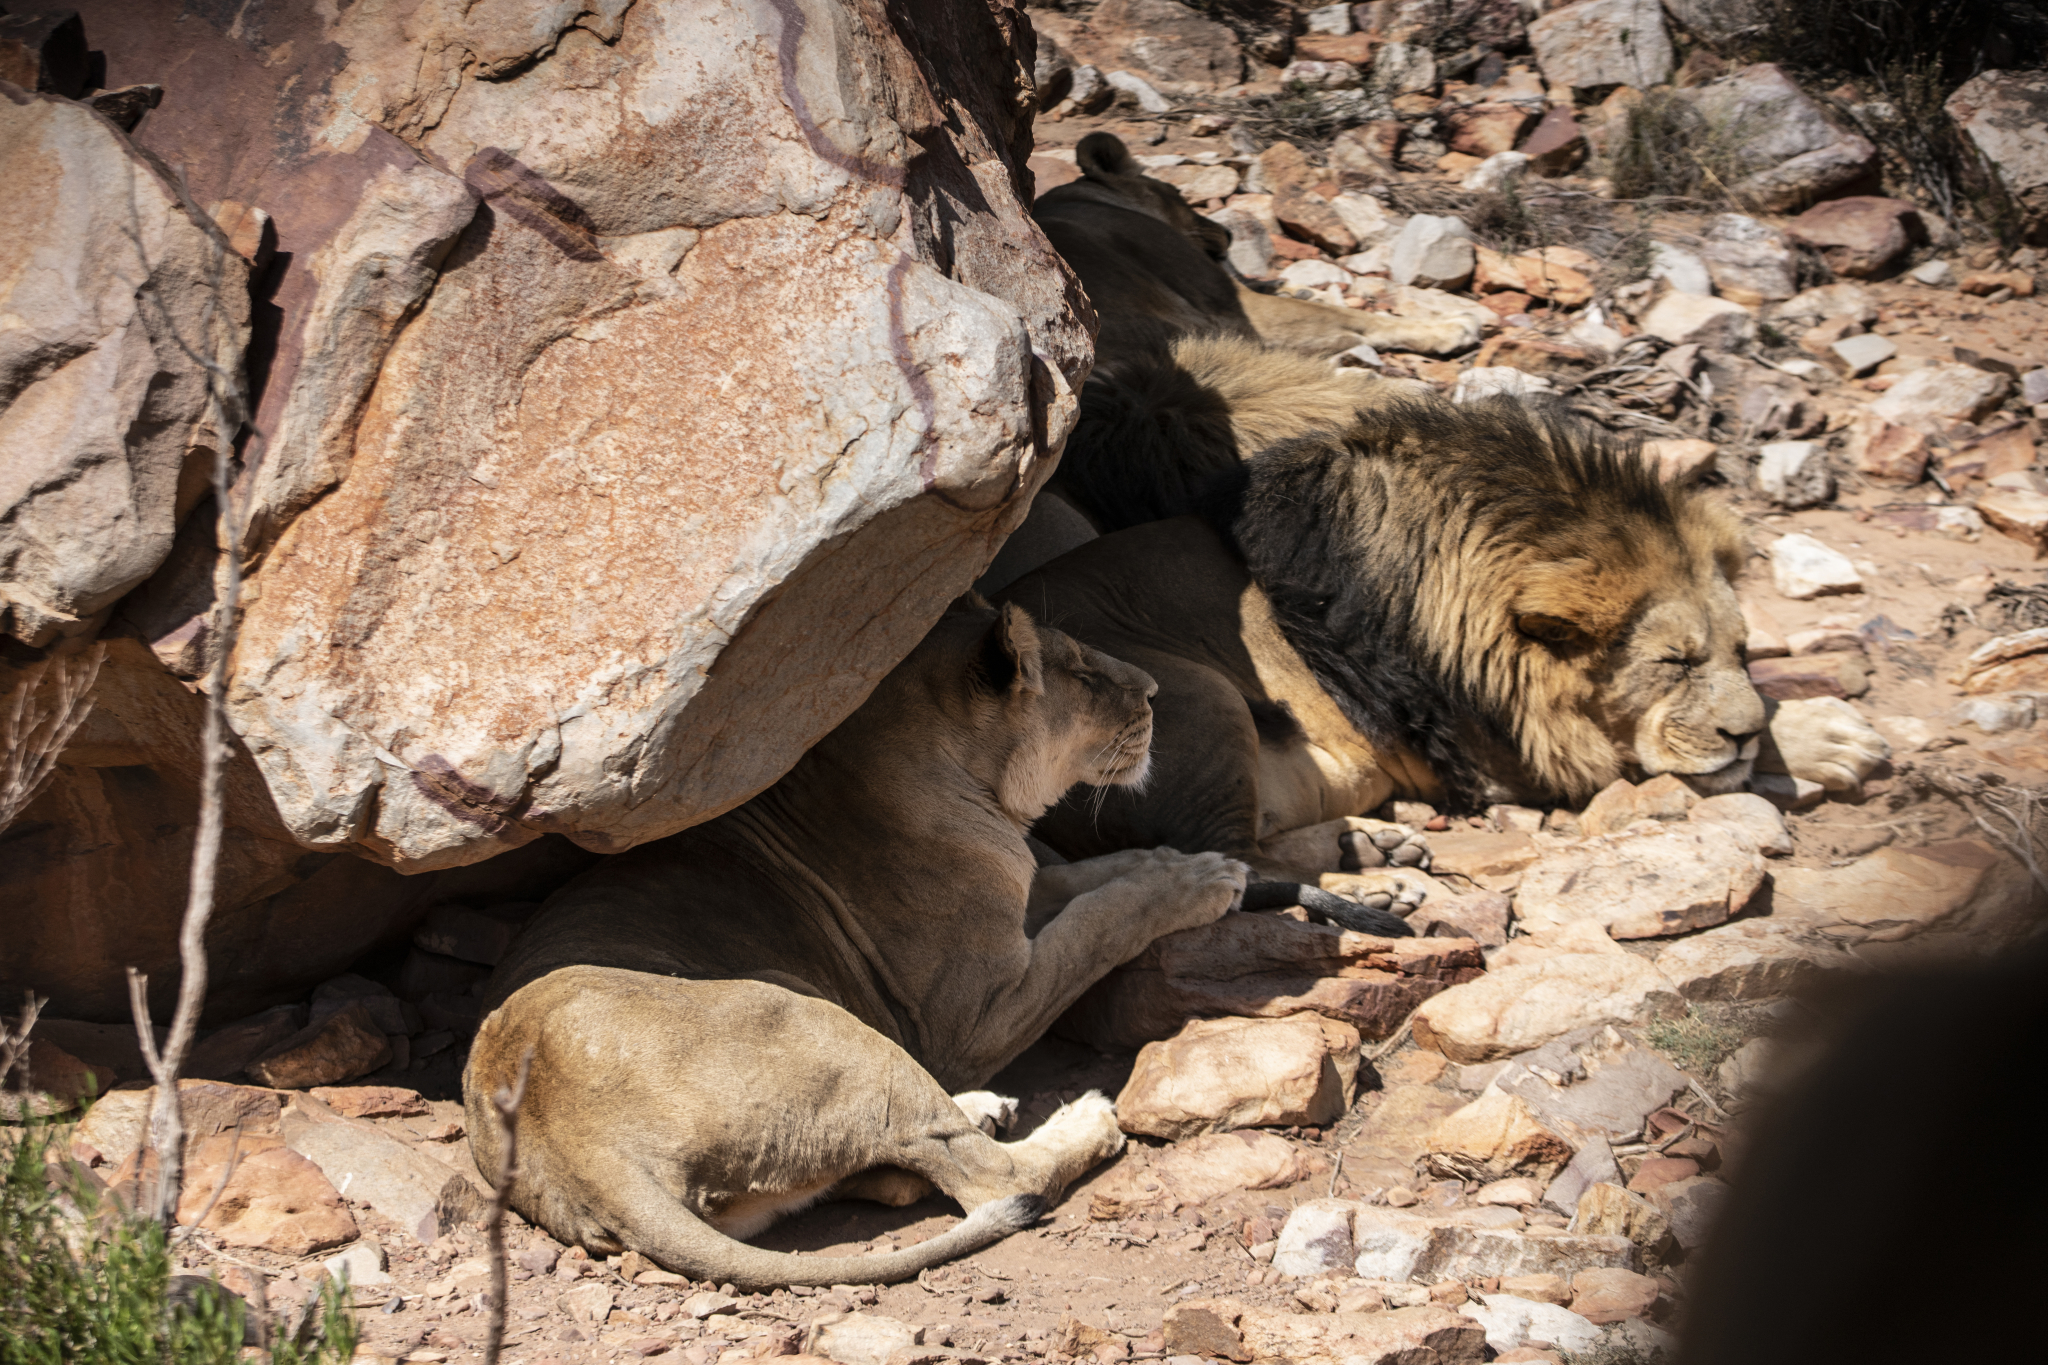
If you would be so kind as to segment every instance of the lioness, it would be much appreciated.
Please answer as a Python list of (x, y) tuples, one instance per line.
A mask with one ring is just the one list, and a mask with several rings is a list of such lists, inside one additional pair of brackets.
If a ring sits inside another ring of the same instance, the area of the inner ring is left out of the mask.
[[(1240, 898), (1247, 869), (1221, 854), (1146, 850), (1035, 870), (1024, 829), (1077, 781), (1116, 791), (1142, 784), (1148, 770), (1153, 682), (1142, 671), (1034, 624), (1023, 610), (971, 600), (954, 607), (868, 701), (771, 789), (717, 820), (610, 859), (554, 896), (498, 966), (464, 1079), (472, 1147), (483, 1171), (499, 1169), (501, 1143), (489, 1100), (532, 1051), (512, 1206), (562, 1241), (613, 1254), (629, 1248), (678, 1273), (747, 1286), (892, 1281), (988, 1244), (1033, 1221), (1047, 1200), (1123, 1143), (1110, 1102), (1093, 1093), (1065, 1106), (1023, 1142), (997, 1143), (979, 1126), (1015, 1109), (993, 1094), (948, 1094), (981, 1084), (1039, 1036), (1091, 984), (1161, 935), (1217, 920)], [(908, 1203), (930, 1182), (961, 1203), (969, 1216), (944, 1234), (896, 1252), (839, 1259), (776, 1253), (734, 1241), (833, 1193)]]
[[(1198, 485), (1219, 468), (1276, 440), (1342, 422), (1366, 392), (1385, 383), (1361, 369), (1335, 370), (1326, 358), (1361, 344), (1433, 354), (1451, 354), (1477, 344), (1480, 332), (1468, 319), (1408, 319), (1263, 294), (1234, 279), (1223, 257), (1231, 241), (1228, 229), (1194, 211), (1174, 186), (1146, 175), (1121, 141), (1109, 133), (1093, 133), (1075, 148), (1082, 179), (1039, 195), (1032, 216), (1080, 279), (1100, 318), (1096, 364), (1081, 396), (1081, 414), (1051, 485), (1104, 530), (1130, 525), (1132, 498), (1167, 490), (1140, 520), (1189, 511)], [(1134, 460), (1147, 465), (1137, 483), (1122, 477)], [(1284, 390), (1284, 401), (1262, 401)]]
[(1278, 836), (1371, 811), (1396, 794), (1468, 810), (1492, 802), (1577, 803), (1626, 772), (1683, 774), (1705, 789), (1734, 790), (1748, 777), (1766, 712), (1743, 667), (1746, 630), (1731, 583), (1746, 555), (1735, 517), (1707, 492), (1665, 483), (1637, 451), (1584, 424), (1501, 399), (1470, 406), (1406, 397), (1359, 411), (1342, 431), (1280, 443), (1242, 464), (1210, 493), (1207, 513), (1141, 525), (1091, 541), (1010, 585), (1002, 594), (1155, 677), (1155, 779), (1144, 789), (1077, 795), (1041, 820), (1036, 834), (1067, 857), (1156, 844), (1229, 853), (1271, 880), (1314, 884), (1341, 864), (1377, 866), (1373, 827), (1310, 845)]

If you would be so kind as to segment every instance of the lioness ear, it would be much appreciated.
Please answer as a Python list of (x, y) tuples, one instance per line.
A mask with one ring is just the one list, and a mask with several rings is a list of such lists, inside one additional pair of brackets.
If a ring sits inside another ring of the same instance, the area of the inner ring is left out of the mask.
[(1515, 622), (1517, 630), (1523, 635), (1554, 647), (1572, 649), (1584, 647), (1592, 642), (1589, 633), (1572, 621), (1556, 616), (1533, 612), (1519, 615)]
[(1115, 135), (1104, 132), (1095, 132), (1084, 137), (1076, 147), (1076, 165), (1084, 176), (1097, 177), (1134, 174), (1139, 170), (1126, 145)]
[(999, 693), (1027, 692), (1036, 695), (1044, 693), (1041, 643), (1037, 630), (1028, 613), (1014, 604), (1006, 604), (983, 639), (977, 666), (993, 690)]
[(992, 604), (980, 594), (970, 589), (951, 602), (946, 609), (945, 614), (949, 615), (957, 612), (987, 610), (992, 609)]

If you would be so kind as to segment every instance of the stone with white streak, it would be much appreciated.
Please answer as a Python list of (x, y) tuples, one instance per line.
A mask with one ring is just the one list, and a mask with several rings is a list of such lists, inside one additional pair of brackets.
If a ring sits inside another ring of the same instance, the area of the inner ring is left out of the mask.
[(1409, 219), (1391, 245), (1391, 276), (1396, 284), (1457, 290), (1471, 279), (1476, 263), (1475, 247), (1470, 230), (1462, 220), (1453, 216), (1418, 214)]
[(1782, 596), (1795, 600), (1806, 600), (1826, 594), (1862, 592), (1863, 583), (1860, 573), (1847, 557), (1809, 536), (1796, 533), (1779, 538), (1769, 549), (1774, 586)]
[(1828, 465), (1824, 445), (1814, 441), (1788, 441), (1764, 444), (1760, 449), (1760, 459), (1756, 472), (1757, 485), (1775, 504), (1794, 509), (1816, 506), (1828, 502), (1834, 496), (1834, 479)]
[(1375, 88), (1387, 96), (1426, 91), (1436, 86), (1438, 73), (1435, 60), (1429, 46), (1402, 42), (1390, 42), (1380, 47), (1374, 55), (1372, 75)]
[(1946, 100), (1945, 111), (1995, 169), (2003, 186), (2020, 207), (2028, 227), (2036, 232), (2048, 219), (2048, 140), (2042, 133), (2048, 122), (2048, 75), (2040, 71), (1991, 70), (1983, 71), (1956, 89)]
[(1735, 350), (1755, 339), (1757, 322), (1748, 309), (1727, 299), (1673, 290), (1654, 304), (1641, 319), (1642, 329), (1674, 346), (1694, 344), (1713, 350)]
[(0, 170), (9, 190), (0, 216), (0, 634), (37, 646), (94, 628), (98, 616), (165, 562), (178, 526), (211, 476), (214, 452), (233, 440), (244, 415), (243, 357), (249, 321), (248, 267), (170, 169), (143, 155), (108, 120), (67, 99), (17, 94), (0, 99)]
[(1490, 1294), (1460, 1306), (1459, 1312), (1479, 1323), (1486, 1331), (1487, 1343), (1496, 1353), (1518, 1349), (1533, 1340), (1576, 1353), (1587, 1352), (1599, 1341), (1599, 1329), (1583, 1317), (1563, 1307), (1504, 1294)]
[(1704, 259), (1696, 254), (1664, 242), (1653, 242), (1649, 277), (1665, 279), (1675, 291), (1697, 295), (1710, 295), (1715, 292), (1712, 278)]
[(1673, 68), (1673, 52), (1659, 0), (1583, 0), (1551, 10), (1528, 24), (1528, 36), (1545, 78), (1552, 84), (1582, 88), (1623, 85), (1644, 89), (1665, 83)]
[(1702, 235), (1701, 254), (1717, 292), (1733, 302), (1751, 307), (1794, 296), (1796, 288), (1796, 256), (1782, 233), (1746, 215), (1730, 213), (1713, 217)]
[(1980, 421), (1996, 408), (2010, 390), (2011, 380), (2005, 375), (1960, 364), (1935, 364), (1907, 373), (1870, 404), (1869, 411), (1884, 420), (1932, 433), (1958, 421)]

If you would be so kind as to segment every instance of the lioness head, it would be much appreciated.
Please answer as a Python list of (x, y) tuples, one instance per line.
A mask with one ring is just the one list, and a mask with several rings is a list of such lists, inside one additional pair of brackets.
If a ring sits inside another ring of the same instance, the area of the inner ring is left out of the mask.
[[(1149, 773), (1154, 680), (1145, 672), (1036, 622), (1018, 605), (993, 606), (971, 593), (956, 602), (922, 647), (934, 666), (919, 670), (921, 692), (939, 707), (944, 727), (927, 726), (925, 742), (953, 745), (965, 767), (996, 796), (1003, 810), (1021, 823), (1032, 822), (1074, 785), (1138, 787)], [(967, 742), (954, 743), (947, 731)]]
[(1747, 778), (1766, 712), (1744, 669), (1745, 626), (1732, 586), (1745, 554), (1735, 517), (1707, 491), (1665, 483), (1639, 451), (1558, 413), (1538, 413), (1508, 398), (1463, 407), (1432, 398), (1366, 409), (1343, 435), (1282, 443), (1248, 463), (1244, 488), (1217, 505), (1286, 632), (1332, 692), (1369, 734), (1400, 742), (1424, 760), (1454, 798), (1580, 801), (1627, 772), (1684, 774), (1708, 789), (1731, 790)]

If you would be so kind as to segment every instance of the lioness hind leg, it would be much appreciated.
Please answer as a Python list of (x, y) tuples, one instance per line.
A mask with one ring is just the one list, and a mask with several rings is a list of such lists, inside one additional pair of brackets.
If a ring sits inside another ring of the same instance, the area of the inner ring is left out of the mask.
[[(934, 1191), (932, 1183), (921, 1176), (899, 1167), (890, 1166), (867, 1170), (839, 1182), (828, 1197), (834, 1199), (859, 1199), (901, 1208), (917, 1201)], [(993, 1138), (997, 1130), (1006, 1130), (1014, 1124), (1018, 1111), (1018, 1100), (988, 1091), (968, 1091), (951, 1097), (952, 1101), (984, 1135)]]
[(825, 1195), (828, 1200), (854, 1199), (878, 1203), (890, 1207), (904, 1207), (917, 1202), (932, 1193), (934, 1186), (922, 1177), (897, 1167), (880, 1167), (859, 1173), (840, 1182)]

